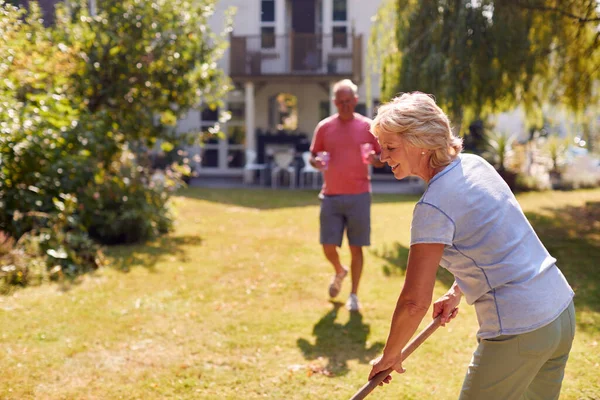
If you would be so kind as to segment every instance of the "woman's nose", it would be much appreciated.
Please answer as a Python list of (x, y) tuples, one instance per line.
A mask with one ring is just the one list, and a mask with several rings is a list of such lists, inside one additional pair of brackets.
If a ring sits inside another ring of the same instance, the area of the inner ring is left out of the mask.
[(387, 162), (388, 158), (388, 155), (386, 150), (384, 149), (382, 149), (380, 156), (380, 161), (383, 162)]

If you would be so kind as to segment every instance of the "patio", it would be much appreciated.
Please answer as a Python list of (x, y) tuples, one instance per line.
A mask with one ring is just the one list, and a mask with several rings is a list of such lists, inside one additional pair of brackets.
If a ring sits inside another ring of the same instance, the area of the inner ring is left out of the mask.
[[(397, 181), (387, 177), (384, 179), (375, 179), (371, 181), (372, 185), (372, 192), (376, 194), (419, 194), (423, 193), (425, 186), (422, 181), (415, 179), (405, 179), (401, 181)], [(191, 187), (217, 188), (221, 189), (262, 188), (258, 182), (254, 184), (245, 184), (242, 177), (204, 177), (193, 178), (188, 185)], [(287, 190), (291, 190), (286, 186), (278, 186), (278, 189)], [(297, 190), (307, 190), (318, 191), (311, 187)], [(269, 186), (262, 186), (267, 190), (274, 190)]]

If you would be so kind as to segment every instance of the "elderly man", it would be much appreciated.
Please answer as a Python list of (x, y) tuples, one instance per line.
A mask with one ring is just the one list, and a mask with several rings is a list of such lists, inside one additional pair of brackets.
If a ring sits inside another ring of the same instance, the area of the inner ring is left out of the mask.
[[(317, 126), (313, 136), (311, 148), (312, 157), (310, 161), (313, 166), (323, 171), (324, 181), (319, 197), (321, 198), (320, 221), (320, 242), (323, 247), (324, 254), (335, 270), (335, 274), (329, 286), (329, 296), (336, 297), (340, 291), (342, 283), (349, 270), (341, 264), (337, 247), (341, 247), (344, 231), (346, 231), (351, 254), (350, 266), (352, 282), (352, 288), (346, 306), (350, 311), (358, 311), (360, 307), (357, 296), (358, 287), (363, 267), (363, 254), (362, 247), (370, 245), (370, 222), (371, 188), (368, 163), (381, 168), (384, 164), (379, 161), (380, 147), (377, 140), (370, 132), (371, 120), (354, 112), (358, 100), (357, 87), (352, 81), (346, 79), (335, 84), (333, 101), (339, 113), (322, 120)], [(372, 149), (365, 157), (362, 152), (363, 148)]]

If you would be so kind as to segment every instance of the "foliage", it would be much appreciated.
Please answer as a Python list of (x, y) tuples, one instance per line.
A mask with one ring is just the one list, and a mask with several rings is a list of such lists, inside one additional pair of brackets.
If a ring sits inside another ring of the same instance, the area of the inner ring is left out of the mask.
[(560, 189), (566, 189), (570, 190), (575, 189), (596, 187), (600, 186), (600, 159), (592, 157), (589, 155), (582, 155), (575, 157), (564, 167), (564, 171), (561, 176)]
[(76, 91), (82, 99), (82, 103), (90, 113), (104, 112), (114, 130), (123, 132), (127, 141), (139, 140), (144, 144), (151, 146), (159, 139), (176, 139), (171, 135), (177, 119), (201, 102), (214, 107), (221, 104), (221, 99), (229, 88), (224, 72), (216, 66), (226, 47), (225, 35), (229, 29), (218, 35), (207, 29), (208, 19), (214, 12), (215, 0), (192, 2), (184, 0), (128, 1), (104, 0), (99, 2), (98, 15), (91, 17), (84, 6), (74, 11), (64, 6), (59, 8), (57, 22), (57, 39), (66, 45), (77, 50), (80, 75), (74, 82)]
[(491, 163), (492, 163), (499, 172), (503, 172), (507, 170), (508, 162), (513, 153), (513, 144), (515, 141), (515, 137), (503, 132), (492, 132), (487, 135), (487, 150), (484, 154), (485, 158)]
[(82, 220), (92, 237), (105, 244), (129, 243), (137, 242), (152, 238), (169, 231), (172, 226), (172, 212), (169, 206), (169, 195), (182, 184), (177, 174), (172, 173), (168, 170), (169, 176), (159, 179), (153, 179), (146, 170), (137, 164), (133, 153), (124, 151), (119, 161), (112, 164), (106, 169), (99, 171), (92, 182), (88, 183), (83, 192), (83, 197), (86, 202), (80, 211)]
[[(224, 49), (224, 39), (204, 27), (214, 10), (214, 0), (205, 0), (191, 3), (183, 0), (146, 2), (105, 0), (100, 2), (98, 16), (89, 16), (85, 1), (58, 5), (56, 24), (45, 28), (37, 2), (31, 2), (27, 13), (0, 0), (0, 181), (0, 229), (16, 240), (10, 258), (2, 259), (0, 266), (28, 265), (29, 260), (43, 260), (52, 276), (70, 276), (97, 268), (103, 262), (98, 246), (91, 237), (103, 243), (129, 242), (146, 240), (169, 230), (172, 224), (169, 196), (181, 184), (180, 177), (187, 167), (174, 165), (166, 171), (166, 179), (155, 181), (143, 153), (159, 141), (174, 148), (178, 141), (194, 140), (193, 135), (177, 137), (174, 125), (179, 116), (201, 103), (216, 105), (229, 86), (216, 64)], [(6, 279), (13, 283), (27, 283), (25, 267), (14, 267)]]
[(545, 139), (545, 142), (543, 146), (544, 150), (552, 162), (552, 172), (560, 172), (560, 168), (564, 162), (566, 153), (570, 142), (570, 138), (562, 138), (556, 135), (551, 135)]
[(546, 102), (566, 104), (570, 109), (580, 112), (598, 101), (598, 66), (600, 62), (600, 42), (597, 30), (600, 14), (596, 0), (569, 0), (558, 3), (554, 0), (483, 0), (475, 2), (470, 0), (439, 0), (423, 2), (408, 0), (397, 0), (393, 7), (390, 1), (384, 4), (388, 12), (392, 6), (395, 12), (393, 18), (396, 36), (393, 45), (389, 45), (388, 32), (376, 32), (372, 42), (378, 43), (378, 58), (381, 62), (383, 98), (390, 98), (398, 92), (418, 90), (434, 94), (438, 102), (451, 117), (457, 128), (465, 128), (471, 120), (484, 117), (488, 113), (505, 110), (521, 103), (532, 121), (539, 121), (541, 105)]

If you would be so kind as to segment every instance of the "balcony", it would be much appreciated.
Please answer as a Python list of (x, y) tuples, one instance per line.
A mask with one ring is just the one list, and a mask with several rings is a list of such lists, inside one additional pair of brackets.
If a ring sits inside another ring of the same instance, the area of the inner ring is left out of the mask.
[(304, 82), (322, 82), (325, 78), (336, 79), (349, 78), (360, 84), (362, 80), (362, 35), (340, 34), (325, 35), (319, 34), (299, 34), (280, 35), (267, 34), (251, 36), (238, 36), (232, 35), (230, 39), (230, 76), (234, 79), (252, 81), (268, 80), (287, 82), (298, 80)]

